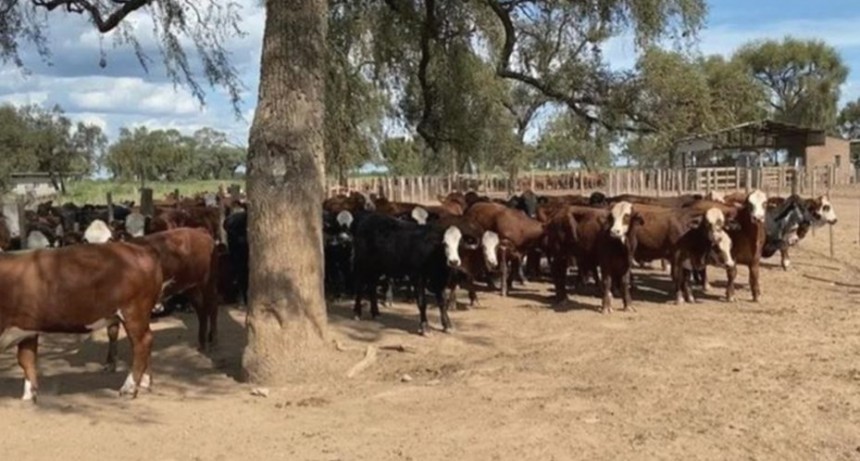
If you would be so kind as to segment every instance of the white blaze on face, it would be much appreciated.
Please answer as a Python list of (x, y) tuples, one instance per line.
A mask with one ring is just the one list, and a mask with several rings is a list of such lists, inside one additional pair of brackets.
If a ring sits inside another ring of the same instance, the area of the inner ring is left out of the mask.
[(343, 210), (336, 216), (336, 220), (338, 223), (340, 225), (347, 228), (350, 227), (353, 221), (353, 215), (349, 211)]
[(144, 236), (146, 223), (145, 218), (142, 214), (135, 212), (128, 214), (125, 223), (126, 231), (133, 237), (140, 237)]
[(705, 195), (706, 199), (717, 202), (725, 203), (725, 195), (723, 192), (717, 191), (712, 191)]
[(213, 207), (217, 206), (217, 198), (215, 194), (211, 193), (208, 193), (203, 196), (205, 206), (208, 207)]
[(425, 225), (429, 216), (427, 210), (421, 207), (414, 207), (411, 213), (411, 217), (420, 225)]
[(27, 237), (27, 249), (43, 249), (50, 248), (51, 244), (47, 237), (39, 230), (34, 230), (29, 233)]
[(837, 222), (837, 218), (834, 207), (831, 202), (825, 195), (819, 198), (820, 205), (816, 213), (821, 217), (820, 224), (834, 224)]
[(87, 228), (83, 236), (85, 241), (89, 243), (98, 244), (107, 243), (112, 237), (112, 232), (105, 222), (100, 220), (94, 220)]
[(735, 263), (731, 254), (732, 242), (726, 231), (721, 230), (713, 234), (712, 238), (720, 254), (722, 260), (727, 267), (734, 267)]
[(767, 200), (767, 195), (763, 191), (759, 190), (755, 190), (748, 196), (747, 201), (751, 206), (753, 218), (759, 221), (764, 221), (766, 213), (765, 212), (765, 207)]
[(713, 207), (707, 210), (705, 214), (705, 218), (708, 224), (709, 229), (713, 232), (722, 230), (725, 224), (725, 217), (723, 212), (718, 208)]
[(449, 266), (456, 267), (460, 266), (461, 262), (459, 255), (459, 247), (462, 237), (461, 231), (455, 226), (451, 226), (445, 231), (443, 241), (446, 259)]
[(482, 245), (485, 259), (490, 268), (494, 268), (498, 266), (497, 251), (499, 240), (498, 234), (492, 231), (486, 231), (482, 237)]
[(629, 227), (632, 214), (632, 204), (628, 202), (622, 201), (613, 205), (610, 211), (612, 218), (612, 225), (610, 229), (610, 235), (613, 237), (625, 242)]

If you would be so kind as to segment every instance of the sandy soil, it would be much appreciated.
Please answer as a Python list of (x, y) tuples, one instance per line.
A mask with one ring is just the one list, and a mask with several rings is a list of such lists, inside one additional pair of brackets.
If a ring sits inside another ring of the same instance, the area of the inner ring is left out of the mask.
[[(333, 334), (347, 350), (331, 352), (339, 374), (312, 380), (310, 384), (274, 389), (267, 398), (251, 396), (251, 386), (236, 382), (244, 339), (242, 310), (224, 309), (220, 349), (207, 358), (193, 349), (195, 322), (187, 315), (158, 322), (154, 357), (155, 391), (130, 402), (115, 395), (126, 373), (104, 374), (99, 367), (107, 348), (104, 332), (83, 340), (72, 337), (43, 338), (40, 364), (43, 392), (38, 406), (20, 403), (21, 375), (11, 350), (0, 355), (0, 410), (2, 459), (220, 460), (561, 459), (857, 459), (860, 455), (860, 250), (858, 243), (859, 199), (835, 198), (840, 224), (835, 228), (836, 259), (829, 258), (828, 230), (820, 230), (794, 251), (792, 271), (783, 272), (772, 259), (763, 271), (763, 302), (752, 305), (743, 268), (738, 304), (723, 303), (715, 294), (694, 305), (678, 306), (669, 303), (667, 277), (658, 271), (642, 271), (643, 291), (633, 293), (637, 312), (603, 315), (591, 310), (600, 304), (593, 289), (560, 308), (548, 306), (548, 284), (536, 282), (519, 288), (507, 300), (490, 293), (480, 293), (482, 308), (453, 312), (456, 333), (417, 337), (417, 308), (404, 302), (386, 310), (380, 322), (351, 321), (348, 302), (330, 306)], [(354, 379), (345, 378), (347, 370), (362, 358), (367, 345), (380, 347), (378, 361)], [(715, 283), (720, 287), (725, 275), (714, 270)], [(128, 346), (123, 340), (119, 355), (128, 358)], [(406, 353), (384, 348), (403, 345)]]

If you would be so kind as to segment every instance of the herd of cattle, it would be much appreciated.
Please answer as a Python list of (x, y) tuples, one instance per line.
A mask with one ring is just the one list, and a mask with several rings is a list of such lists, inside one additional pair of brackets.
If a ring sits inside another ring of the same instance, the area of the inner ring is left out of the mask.
[[(727, 299), (734, 299), (737, 264), (748, 266), (753, 301), (759, 300), (759, 261), (780, 251), (784, 269), (790, 264), (788, 252), (814, 226), (837, 223), (835, 211), (827, 198), (769, 197), (757, 189), (750, 193), (725, 195), (715, 193), (660, 198), (630, 195), (608, 197), (598, 192), (588, 195), (540, 196), (528, 191), (507, 200), (491, 199), (473, 192), (448, 194), (436, 207), (393, 201), (356, 192), (324, 200), (322, 225), (327, 297), (354, 296), (354, 316), (362, 318), (362, 298), (369, 298), (371, 317), (379, 316), (379, 291), (391, 303), (395, 287), (405, 288), (420, 310), (419, 333), (428, 333), (427, 293), (434, 295), (444, 331), (452, 328), (448, 313), (458, 287), (467, 288), (471, 305), (477, 303), (476, 282), (495, 290), (495, 276), (505, 297), (515, 282), (540, 275), (545, 259), (554, 285), (556, 302), (568, 299), (568, 269), (576, 266), (575, 287), (593, 279), (602, 290), (602, 311), (610, 312), (613, 292), (620, 295), (625, 309), (631, 309), (632, 267), (659, 259), (670, 266), (674, 300), (693, 302), (692, 284), (709, 289), (706, 267), (717, 266), (727, 269)], [(134, 395), (150, 386), (151, 318), (179, 298), (189, 303), (199, 317), (198, 344), (202, 351), (216, 342), (219, 304), (239, 297), (247, 304), (249, 262), (246, 206), (244, 201), (219, 194), (179, 200), (176, 196), (157, 203), (153, 217), (144, 216), (131, 205), (108, 207), (42, 204), (25, 216), (26, 232), (21, 232), (0, 216), (0, 352), (17, 345), (19, 363), (24, 373), (24, 400), (35, 400), (38, 390), (36, 363), (39, 333), (87, 333), (107, 327), (109, 340), (106, 368), (115, 371), (118, 328), (123, 325), (132, 347), (131, 369), (119, 393)]]

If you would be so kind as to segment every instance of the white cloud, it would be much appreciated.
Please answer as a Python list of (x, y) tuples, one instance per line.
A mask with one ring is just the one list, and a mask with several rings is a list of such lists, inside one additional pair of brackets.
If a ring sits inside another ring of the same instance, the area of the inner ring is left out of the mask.
[(48, 101), (49, 97), (48, 93), (43, 91), (32, 91), (34, 92), (11, 93), (0, 95), (0, 103), (5, 104), (10, 104), (16, 106), (23, 106), (35, 104), (38, 105), (43, 105)]

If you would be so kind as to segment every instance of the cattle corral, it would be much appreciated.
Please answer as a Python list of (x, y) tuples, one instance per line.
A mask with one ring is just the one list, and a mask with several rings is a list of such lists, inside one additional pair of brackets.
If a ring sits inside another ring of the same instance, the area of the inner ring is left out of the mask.
[[(115, 390), (122, 382), (130, 351), (126, 341), (120, 341), (120, 374), (101, 372), (108, 339), (102, 329), (86, 340), (72, 336), (43, 337), (39, 364), (43, 394), (37, 407), (20, 403), (21, 375), (13, 353), (0, 354), (0, 419), (11, 422), (3, 437), (4, 454), (11, 459), (34, 457), (92, 458), (110, 451), (114, 459), (234, 459), (238, 457), (298, 459), (395, 459), (628, 458), (739, 458), (766, 452), (780, 458), (852, 458), (860, 448), (860, 370), (858, 366), (860, 315), (854, 309), (860, 295), (858, 229), (860, 193), (845, 188), (832, 197), (840, 222), (833, 229), (836, 258), (830, 258), (827, 228), (817, 230), (792, 251), (792, 269), (783, 272), (777, 256), (762, 263), (762, 302), (752, 304), (744, 266), (740, 268), (738, 302), (724, 302), (725, 271), (711, 269), (711, 280), (718, 289), (695, 304), (673, 305), (669, 276), (660, 270), (635, 269), (640, 290), (632, 294), (636, 311), (601, 315), (599, 290), (592, 284), (565, 303), (553, 305), (549, 278), (515, 286), (507, 299), (483, 288), (476, 308), (450, 312), (457, 331), (441, 333), (437, 311), (429, 308), (432, 335), (417, 337), (415, 302), (397, 302), (374, 321), (354, 321), (351, 300), (335, 301), (328, 307), (333, 339), (339, 345), (323, 358), (335, 372), (308, 376), (294, 386), (271, 390), (267, 398), (251, 396), (252, 387), (237, 382), (244, 343), (244, 310), (236, 306), (222, 308), (218, 349), (204, 357), (193, 348), (194, 314), (181, 314), (154, 322), (153, 391), (133, 401), (117, 400)], [(345, 375), (366, 356), (370, 347), (378, 351), (376, 361), (350, 379)], [(115, 450), (120, 445), (136, 449)]]

